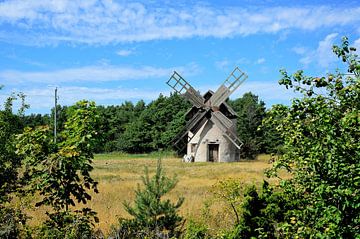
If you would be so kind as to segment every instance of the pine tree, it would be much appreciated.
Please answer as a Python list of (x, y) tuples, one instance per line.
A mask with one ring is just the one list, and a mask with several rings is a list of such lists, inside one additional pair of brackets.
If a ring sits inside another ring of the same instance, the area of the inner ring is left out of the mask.
[[(185, 199), (181, 197), (174, 205), (169, 199), (163, 200), (162, 197), (174, 188), (178, 181), (176, 177), (170, 178), (165, 175), (162, 166), (160, 158), (157, 162), (156, 174), (150, 178), (148, 168), (145, 168), (145, 174), (142, 178), (142, 182), (145, 186), (142, 190), (139, 185), (138, 188), (135, 192), (136, 196), (134, 206), (132, 206), (127, 202), (124, 203), (125, 209), (133, 218), (130, 223), (134, 228), (131, 229), (144, 232), (147, 236), (153, 236), (162, 234), (166, 234), (171, 237), (178, 235), (180, 226), (183, 220), (183, 218), (177, 214), (177, 211)], [(139, 233), (135, 233), (136, 235), (140, 235)]]

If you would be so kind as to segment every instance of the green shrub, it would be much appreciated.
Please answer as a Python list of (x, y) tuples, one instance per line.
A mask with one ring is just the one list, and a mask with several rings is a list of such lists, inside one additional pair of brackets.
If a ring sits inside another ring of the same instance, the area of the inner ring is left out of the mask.
[(27, 219), (23, 213), (13, 208), (0, 205), (0, 238), (17, 238), (21, 234), (22, 226), (25, 225), (26, 219)]
[(195, 220), (190, 220), (187, 224), (187, 226), (184, 234), (182, 238), (185, 239), (203, 239), (210, 238), (209, 234), (208, 233), (208, 228), (204, 225), (200, 223), (193, 221)]
[(72, 212), (67, 211), (52, 213), (48, 213), (49, 219), (46, 221), (39, 227), (34, 230), (33, 238), (46, 239), (87, 239), (96, 238), (94, 230), (93, 231), (95, 213), (88, 209), (83, 209), (82, 211), (78, 211)]
[(162, 168), (162, 166), (160, 158), (157, 162), (156, 174), (150, 178), (148, 168), (145, 168), (145, 174), (142, 178), (142, 181), (145, 187), (142, 190), (138, 184), (138, 190), (134, 191), (136, 195), (134, 205), (132, 206), (127, 202), (123, 203), (126, 210), (134, 219), (120, 219), (118, 228), (114, 230), (115, 234), (115, 238), (164, 238), (179, 237), (181, 233), (181, 227), (183, 223), (182, 217), (178, 215), (177, 211), (184, 201), (184, 198), (179, 198), (175, 204), (168, 200), (161, 199), (162, 197), (176, 186), (177, 181), (176, 177), (168, 178), (165, 174)]

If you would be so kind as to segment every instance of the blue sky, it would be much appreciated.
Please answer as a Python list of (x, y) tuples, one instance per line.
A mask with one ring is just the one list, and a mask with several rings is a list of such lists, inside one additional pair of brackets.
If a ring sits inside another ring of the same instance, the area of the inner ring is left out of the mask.
[(339, 43), (342, 36), (346, 35), (350, 37), (350, 43), (360, 48), (360, 3), (356, 1), (311, 1), (234, 0), (216, 1), (171, 1), (75, 0), (41, 0), (0, 1), (0, 84), (5, 86), (0, 92), (1, 102), (13, 92), (24, 92), (31, 107), (27, 113), (48, 113), (53, 105), (53, 92), (55, 86), (59, 87), (59, 104), (70, 105), (81, 99), (88, 99), (104, 105), (120, 104), (126, 100), (135, 102), (142, 98), (148, 103), (160, 94), (169, 95), (171, 90), (165, 83), (175, 69), (197, 89), (203, 93), (209, 89), (216, 90), (236, 65), (250, 76), (231, 97), (238, 97), (249, 90), (258, 95), (269, 108), (272, 104), (281, 103), (288, 104), (294, 95), (291, 91), (287, 91), (277, 84), (280, 77), (279, 69), (286, 68), (290, 73), (300, 68), (310, 75), (321, 75), (343, 66), (331, 52), (331, 46), (335, 43)]

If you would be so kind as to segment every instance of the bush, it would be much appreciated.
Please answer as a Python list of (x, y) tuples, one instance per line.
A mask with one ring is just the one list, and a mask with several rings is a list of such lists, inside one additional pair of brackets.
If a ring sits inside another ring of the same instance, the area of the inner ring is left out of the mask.
[(21, 232), (22, 226), (23, 225), (25, 225), (26, 219), (25, 215), (18, 210), (0, 205), (0, 238), (18, 238)]
[(88, 209), (84, 209), (81, 211), (76, 211), (73, 213), (68, 211), (52, 213), (48, 213), (49, 219), (43, 223), (40, 227), (34, 230), (34, 238), (45, 239), (87, 239), (96, 238), (95, 233), (93, 229), (94, 223), (93, 219), (96, 213)]
[(193, 221), (195, 220), (190, 220), (187, 225), (185, 232), (182, 238), (185, 239), (203, 239), (210, 238), (209, 234), (208, 233), (208, 228), (204, 225), (200, 223)]
[(120, 219), (118, 229), (114, 229), (115, 233), (115, 238), (160, 238), (179, 237), (181, 233), (181, 226), (183, 222), (182, 217), (177, 214), (177, 211), (184, 201), (184, 198), (179, 198), (175, 204), (170, 202), (170, 200), (163, 200), (162, 197), (176, 186), (177, 181), (176, 177), (168, 178), (165, 174), (162, 168), (161, 160), (159, 159), (158, 161), (155, 175), (151, 178), (149, 176), (148, 168), (145, 168), (145, 175), (141, 177), (145, 188), (141, 189), (139, 185), (137, 190), (135, 192), (136, 196), (134, 206), (132, 206), (127, 202), (123, 203), (126, 210), (134, 219)]

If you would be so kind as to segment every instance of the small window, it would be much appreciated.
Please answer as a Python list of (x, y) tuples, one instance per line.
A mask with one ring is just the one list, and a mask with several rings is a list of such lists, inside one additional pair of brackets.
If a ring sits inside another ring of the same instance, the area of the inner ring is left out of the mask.
[(198, 144), (194, 143), (192, 144), (191, 145), (191, 153), (195, 153), (197, 146), (197, 145)]

